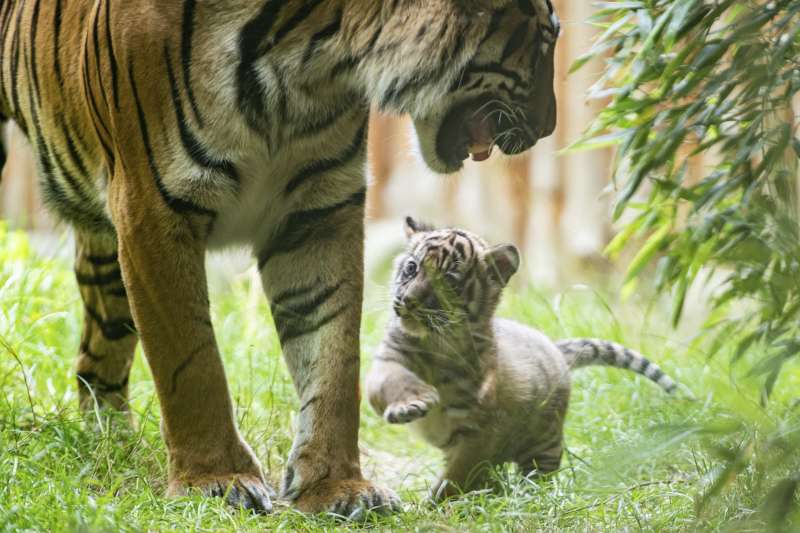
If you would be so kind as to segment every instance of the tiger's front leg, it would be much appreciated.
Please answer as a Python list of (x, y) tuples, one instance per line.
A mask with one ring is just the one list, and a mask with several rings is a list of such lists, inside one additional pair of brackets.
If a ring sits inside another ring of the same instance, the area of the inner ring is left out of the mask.
[(270, 491), (265, 482), (260, 464), (240, 435), (236, 425), (232, 404), (210, 317), (205, 268), (206, 236), (210, 216), (184, 203), (178, 208), (165, 202), (147, 168), (139, 168), (136, 159), (118, 161), (109, 189), (109, 202), (119, 241), (119, 261), (133, 316), (155, 384), (162, 412), (162, 434), (167, 446), (169, 461), (169, 495), (183, 495), (193, 488), (208, 496), (224, 496), (230, 504), (264, 512), (271, 511)]
[(365, 509), (387, 510), (398, 508), (399, 500), (392, 491), (377, 487), (362, 478), (358, 447), (359, 405), (359, 338), (363, 285), (363, 222), (365, 190), (361, 189), (325, 208), (297, 212), (289, 216), (282, 229), (258, 254), (264, 288), (269, 300), (286, 361), (299, 396), (298, 432), (291, 450), (283, 484), (283, 494), (301, 510), (308, 512), (332, 512), (347, 516)]

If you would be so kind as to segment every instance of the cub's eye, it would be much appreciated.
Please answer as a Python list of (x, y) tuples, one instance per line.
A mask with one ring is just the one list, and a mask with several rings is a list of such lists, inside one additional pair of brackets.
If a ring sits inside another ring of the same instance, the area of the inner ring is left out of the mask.
[(406, 264), (403, 270), (403, 277), (410, 278), (416, 274), (418, 270), (418, 266), (415, 261), (411, 260), (406, 263)]

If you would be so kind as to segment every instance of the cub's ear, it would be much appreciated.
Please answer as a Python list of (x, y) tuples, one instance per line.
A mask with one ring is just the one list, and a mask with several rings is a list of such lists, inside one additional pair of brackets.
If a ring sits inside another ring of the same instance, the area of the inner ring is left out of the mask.
[(489, 274), (504, 286), (505, 286), (513, 275), (517, 272), (520, 264), (520, 255), (519, 251), (514, 245), (508, 244), (492, 247), (487, 253), (486, 257), (489, 267)]
[(414, 234), (418, 233), (431, 231), (434, 229), (431, 225), (424, 223), (419, 222), (415, 220), (412, 217), (408, 216), (405, 218), (404, 225), (405, 233), (407, 238), (411, 238)]

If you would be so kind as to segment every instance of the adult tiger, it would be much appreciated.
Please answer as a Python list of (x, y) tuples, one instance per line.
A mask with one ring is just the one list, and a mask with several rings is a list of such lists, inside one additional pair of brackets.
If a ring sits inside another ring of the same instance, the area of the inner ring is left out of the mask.
[(357, 448), (359, 329), (363, 276), (364, 141), (369, 104), (413, 115), (423, 158), (437, 172), (455, 172), (470, 151), (475, 159), (485, 159), (494, 144), (507, 153), (520, 153), (554, 130), (553, 50), (559, 27), (549, 0), (188, 0), (168, 2), (153, 0), (1, 0), (0, 114), (16, 121), (27, 134), (35, 154), (48, 205), (75, 228), (77, 245), (75, 268), (86, 310), (78, 363), (81, 404), (101, 403), (125, 410), (128, 374), (137, 338), (141, 338), (162, 408), (162, 431), (169, 454), (169, 494), (180, 494), (194, 486), (209, 495), (226, 495), (231, 503), (265, 511), (272, 506), (259, 462), (239, 435), (209, 313), (203, 258), (208, 247), (245, 243), (254, 250), (287, 362), (301, 401), (298, 430), (283, 482), (283, 493), (302, 510), (350, 512), (361, 507), (395, 507), (397, 496), (362, 479)]

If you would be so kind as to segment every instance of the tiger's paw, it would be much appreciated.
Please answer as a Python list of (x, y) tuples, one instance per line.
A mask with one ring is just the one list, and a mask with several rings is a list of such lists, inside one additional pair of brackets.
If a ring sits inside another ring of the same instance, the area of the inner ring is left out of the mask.
[(439, 396), (437, 392), (431, 391), (411, 399), (392, 403), (385, 410), (383, 416), (386, 421), (393, 424), (399, 424), (408, 423), (426, 416), (429, 411), (439, 403)]
[(172, 482), (169, 487), (168, 496), (173, 497), (185, 496), (195, 491), (206, 497), (217, 497), (224, 498), (227, 503), (233, 507), (247, 509), (259, 514), (266, 514), (272, 512), (272, 499), (276, 496), (275, 491), (258, 476), (242, 474), (234, 474), (226, 476), (217, 476), (190, 483)]
[(399, 511), (401, 507), (401, 500), (392, 490), (378, 486), (366, 480), (324, 480), (304, 491), (294, 501), (297, 508), (301, 511), (308, 513), (320, 513), (329, 512), (350, 520), (359, 520), (364, 518), (368, 512), (375, 512), (383, 514)]

